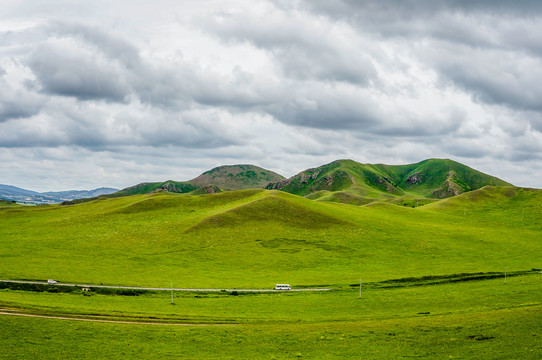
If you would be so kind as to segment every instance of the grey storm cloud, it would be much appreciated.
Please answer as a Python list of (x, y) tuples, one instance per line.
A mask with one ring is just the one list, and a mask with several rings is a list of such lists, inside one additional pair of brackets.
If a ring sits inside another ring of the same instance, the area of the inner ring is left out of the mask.
[(61, 47), (50, 44), (46, 46), (40, 46), (28, 59), (28, 65), (35, 75), (42, 87), (42, 92), (54, 95), (73, 97), (83, 100), (102, 100), (120, 102), (124, 102), (126, 97), (129, 93), (129, 88), (122, 76), (119, 68), (111, 65), (106, 58), (101, 58), (94, 53), (83, 49)]
[(126, 103), (129, 95), (133, 94), (143, 101), (158, 104), (172, 104), (171, 96), (177, 98), (182, 95), (176, 82), (179, 78), (165, 71), (158, 70), (141, 59), (138, 49), (122, 37), (95, 27), (81, 24), (56, 21), (36, 28), (35, 32), (41, 34), (45, 37), (26, 59), (26, 63), (35, 75), (43, 93), (76, 98), (83, 101), (98, 100)]
[[(0, 128), (0, 147), (42, 147), (77, 146), (96, 149), (120, 146), (180, 146), (186, 148), (211, 149), (243, 143), (232, 132), (220, 123), (220, 115), (215, 111), (209, 111), (194, 105), (213, 106), (219, 104), (235, 108), (267, 103), (275, 96), (266, 90), (262, 94), (249, 85), (254, 81), (260, 81), (240, 72), (228, 79), (202, 70), (198, 67), (183, 61), (150, 63), (142, 60), (136, 48), (119, 36), (108, 34), (98, 28), (77, 24), (55, 22), (35, 29), (33, 36), (25, 35), (38, 43), (22, 63), (30, 69), (35, 78), (26, 80), (26, 90), (15, 91), (1, 81), (0, 97), (0, 123), (12, 119), (19, 119)], [(132, 99), (138, 99), (144, 106), (135, 111), (119, 112), (117, 108), (110, 114), (105, 108), (115, 105), (130, 108), (137, 107)], [(58, 97), (46, 100), (50, 94)], [(81, 103), (74, 103), (68, 99), (74, 99)], [(95, 107), (101, 100), (105, 104)], [(35, 119), (26, 119), (35, 115)]]
[(27, 118), (37, 114), (41, 109), (42, 101), (34, 96), (24, 97), (26, 96), (18, 96), (21, 94), (17, 92), (6, 94), (2, 94), (6, 91), (0, 90), (0, 123), (13, 119)]
[(526, 112), (523, 116), (523, 117), (530, 127), (540, 133), (542, 133), (542, 114), (541, 112), (529, 111), (531, 112)]
[(89, 110), (83, 114), (80, 109), (65, 106), (60, 110), (58, 104), (50, 104), (56, 108), (49, 111), (48, 115), (38, 121), (30, 119), (23, 119), (16, 122), (7, 123), (0, 127), (0, 147), (44, 147), (77, 146), (98, 150), (109, 150), (124, 146), (143, 146), (162, 147), (177, 146), (188, 148), (212, 149), (226, 146), (243, 144), (236, 134), (223, 126), (219, 125), (215, 114), (207, 114), (196, 111), (174, 114), (158, 111), (148, 114), (137, 114), (121, 113), (114, 117), (110, 117), (100, 112)]
[[(296, 24), (298, 32), (280, 31), (277, 37), (271, 37), (274, 24), (263, 24), (263, 29), (250, 32), (238, 26), (242, 21), (231, 19), (218, 25), (212, 21), (204, 24), (227, 40), (241, 41), (244, 37), (263, 49), (269, 48), (270, 54), (285, 70), (280, 81), (271, 81), (267, 78), (239, 70), (227, 76), (205, 70), (180, 58), (173, 62), (148, 63), (140, 58), (137, 48), (124, 39), (93, 27), (55, 22), (47, 26), (47, 33), (54, 38), (42, 43), (30, 56), (27, 63), (35, 75), (43, 93), (71, 97), (84, 101), (104, 100), (108, 102), (127, 103), (132, 96), (146, 104), (167, 111), (176, 111), (204, 106), (221, 107), (233, 113), (251, 111), (270, 115), (285, 124), (311, 128), (358, 131), (364, 133), (398, 136), (418, 133), (419, 137), (456, 131), (458, 124), (451, 123), (446, 117), (434, 118), (416, 118), (407, 114), (382, 111), (377, 100), (371, 98), (361, 90), (378, 85), (377, 74), (364, 50), (360, 52), (348, 43), (334, 44), (340, 35), (329, 36), (325, 40), (312, 38), (310, 29)], [(86, 145), (100, 142), (89, 135)], [(166, 137), (157, 135), (152, 138), (158, 143)], [(80, 136), (64, 136), (77, 142)], [(331, 85), (338, 81), (349, 85), (345, 86)], [(79, 128), (70, 128), (76, 135)], [(375, 49), (369, 49), (374, 55)]]
[[(293, 3), (281, 2), (288, 8), (295, 6), (299, 9), (347, 23), (362, 33), (373, 34), (380, 40), (403, 39), (420, 45), (409, 49), (412, 56), (438, 71), (441, 75), (472, 94), (477, 101), (493, 104), (502, 104), (513, 108), (542, 110), (539, 100), (541, 95), (540, 74), (542, 67), (542, 39), (539, 35), (542, 30), (542, 1), (523, 1), (519, 2), (499, 0), (473, 1), (453, 1), (433, 0), (411, 1), (358, 1), (342, 0), (333, 2), (317, 0)], [(425, 58), (429, 53), (433, 62), (427, 62)]]
[(360, 100), (352, 95), (348, 95), (338, 92), (327, 97), (313, 98), (297, 98), (285, 103), (281, 103), (268, 108), (269, 113), (282, 122), (292, 125), (312, 128), (325, 129), (370, 129), (378, 120), (378, 114), (370, 107), (366, 108), (362, 106)]
[(439, 71), (442, 77), (447, 78), (455, 84), (471, 92), (477, 101), (492, 104), (503, 104), (513, 108), (531, 110), (542, 111), (542, 104), (540, 100), (542, 96), (542, 82), (538, 79), (542, 79), (542, 59), (532, 57), (522, 56), (502, 51), (482, 50), (471, 50), (468, 57), (458, 51), (451, 49), (447, 52), (438, 54), (434, 65)]
[(278, 2), (283, 6), (289, 8), (297, 6), (324, 16), (335, 18), (345, 18), (355, 20), (372, 18), (375, 23), (386, 19), (390, 22), (396, 21), (401, 18), (407, 22), (415, 18), (426, 18), (437, 13), (473, 13), (496, 14), (500, 15), (507, 14), (514, 16), (530, 17), (542, 11), (542, 4), (536, 0), (525, 0), (516, 2), (505, 0), (406, 0), (402, 1), (390, 0), (338, 0), (334, 1), (318, 0), (301, 0), (296, 2), (282, 1)]
[(230, 76), (225, 76), (210, 70), (201, 69), (197, 64), (191, 64), (179, 59), (175, 64), (164, 64), (159, 67), (149, 65), (141, 68), (133, 80), (132, 85), (135, 93), (141, 101), (160, 108), (185, 109), (198, 105), (224, 107), (243, 110), (248, 108), (252, 108), (271, 103), (282, 97), (281, 91), (271, 82), (265, 82), (261, 79), (241, 71), (234, 73)]
[(341, 81), (361, 85), (365, 85), (377, 76), (369, 52), (359, 46), (364, 44), (347, 41), (339, 41), (333, 34), (332, 24), (323, 26), (315, 24), (313, 19), (300, 19), (284, 13), (279, 13), (274, 16), (261, 16), (253, 17), (249, 14), (232, 14), (220, 13), (213, 17), (198, 20), (198, 25), (223, 40), (230, 42), (248, 42), (261, 49), (270, 53), (282, 69), (288, 78), (297, 78), (301, 80), (319, 79), (325, 81)]
[(76, 23), (69, 23), (56, 21), (44, 26), (47, 33), (56, 37), (75, 37), (85, 41), (88, 44), (92, 45), (99, 51), (103, 53), (110, 59), (115, 59), (119, 61), (128, 68), (133, 68), (137, 69), (141, 64), (141, 60), (138, 49), (123, 38), (110, 32), (107, 32), (94, 26), (88, 26)]
[[(312, 128), (357, 130), (361, 132), (397, 136), (417, 133), (421, 136), (455, 132), (460, 124), (445, 116), (419, 118), (407, 113), (382, 111), (377, 100), (358, 90), (370, 89), (371, 93), (386, 92), (373, 63), (387, 57), (376, 45), (359, 46), (374, 43), (373, 38), (362, 31), (367, 22), (353, 28), (336, 28), (335, 24), (304, 16), (277, 11), (273, 16), (251, 17), (247, 13), (223, 14), (196, 21), (198, 25), (224, 41), (239, 43), (247, 42), (267, 52), (283, 71), (278, 81), (271, 81), (259, 75), (239, 70), (228, 76), (216, 73), (180, 58), (172, 62), (159, 61), (152, 63), (141, 58), (138, 48), (122, 37), (95, 27), (74, 23), (53, 22), (41, 28), (49, 37), (29, 55), (27, 63), (41, 86), (42, 93), (76, 98), (83, 101), (101, 100), (128, 104), (134, 97), (143, 103), (165, 110), (178, 111), (204, 106), (219, 107), (235, 112), (251, 111), (269, 114), (285, 124)], [(494, 54), (482, 52), (473, 58), (473, 49), (467, 48), (457, 52), (457, 47), (441, 44), (424, 62), (438, 71), (442, 78), (470, 92), (476, 101), (540, 111), (538, 99), (542, 91), (535, 77), (529, 77), (529, 70), (513, 68), (516, 62), (512, 57), (497, 64), (490, 57)], [(301, 7), (315, 12), (325, 11), (326, 15), (338, 19), (358, 19), (363, 16), (388, 14), (391, 21), (413, 24), (423, 19), (423, 11), (433, 14), (484, 10), (481, 4), (473, 7), (463, 2), (427, 2), (421, 15), (412, 10), (422, 8), (411, 3), (391, 7), (379, 2), (339, 2), (332, 4), (325, 2), (302, 3)], [(427, 31), (431, 37), (440, 30), (429, 19), (425, 28), (411, 26), (418, 31)], [(16, 116), (17, 108), (3, 110), (6, 116)], [(336, 82), (349, 84), (351, 89), (329, 85)], [(403, 11), (408, 12), (406, 19), (402, 17)], [(345, 34), (353, 36), (345, 41)], [(503, 2), (500, 7), (507, 10)]]
[[(396, 137), (416, 138), (423, 142), (433, 141), (433, 137), (438, 137), (457, 134), (457, 131), (466, 120), (464, 115), (459, 109), (443, 109), (441, 113), (436, 112), (430, 116), (414, 116), (405, 112), (389, 113), (387, 117), (383, 116), (383, 120), (378, 123), (372, 131), (375, 134)], [(427, 138), (425, 141), (423, 138)]]
[(24, 89), (14, 89), (2, 79), (2, 68), (0, 68), (0, 123), (14, 119), (26, 118), (37, 114), (42, 108), (44, 101), (40, 96), (29, 92)]
[(281, 93), (260, 80), (242, 71), (238, 71), (230, 76), (225, 76), (203, 69), (196, 63), (190, 63), (182, 59), (177, 59), (173, 62), (158, 61), (153, 63), (143, 60), (140, 56), (137, 48), (121, 37), (106, 33), (98, 28), (77, 24), (55, 22), (43, 28), (49, 39), (60, 39), (65, 41), (48, 42), (42, 43), (29, 57), (26, 62), (36, 77), (44, 93), (70, 97), (80, 100), (101, 100), (125, 103), (131, 94), (144, 103), (164, 109), (188, 109), (195, 103), (213, 106), (223, 106), (244, 108), (273, 102)]

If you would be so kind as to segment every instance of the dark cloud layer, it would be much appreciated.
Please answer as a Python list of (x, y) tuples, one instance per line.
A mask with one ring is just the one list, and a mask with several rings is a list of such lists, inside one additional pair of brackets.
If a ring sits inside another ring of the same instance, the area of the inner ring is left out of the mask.
[(81, 100), (102, 100), (118, 102), (124, 102), (129, 92), (129, 88), (121, 77), (122, 71), (108, 63), (107, 59), (101, 58), (92, 52), (75, 48), (63, 48), (50, 44), (39, 47), (28, 59), (28, 64), (42, 87), (41, 91), (47, 94), (74, 97)]
[(420, 19), (440, 13), (454, 14), (459, 13), (470, 13), (478, 15), (504, 15), (517, 16), (529, 18), (538, 16), (542, 10), (542, 4), (536, 0), (526, 0), (517, 2), (504, 0), (412, 0), (399, 1), (393, 0), (339, 0), (331, 2), (324, 0), (302, 0), (295, 2), (283, 1), (279, 2), (286, 7), (296, 6), (322, 15), (334, 18), (346, 18), (351, 19), (372, 18), (375, 23), (384, 20), (391, 22), (402, 19), (408, 22), (415, 18)]
[(518, 58), (516, 54), (500, 51), (491, 51), (470, 51), (468, 59), (465, 55), (456, 56), (452, 51), (446, 54), (439, 55), (434, 64), (439, 70), (442, 77), (446, 78), (458, 86), (470, 92), (477, 101), (490, 104), (501, 104), (516, 109), (542, 111), (542, 104), (539, 100), (542, 96), (542, 84), (539, 80), (542, 75), (542, 63), (541, 59), (525, 56)]
[(366, 85), (376, 74), (375, 70), (370, 57), (366, 55), (364, 50), (358, 48), (356, 42), (342, 41), (338, 42), (334, 36), (332, 24), (327, 24), (314, 28), (314, 20), (296, 17), (285, 13), (276, 13), (269, 17), (264, 14), (254, 17), (250, 14), (228, 14), (220, 13), (216, 17), (200, 19), (200, 25), (223, 40), (238, 42), (248, 42), (257, 47), (271, 53), (280, 66), (286, 77), (295, 79), (306, 80), (317, 79), (325, 81), (336, 81), (362, 85)]
[[(0, 101), (0, 123), (13, 119), (26, 118), (32, 116), (36, 114), (40, 111), (40, 106), (39, 102), (35, 102), (29, 99), (19, 99), (9, 96), (3, 97), (0, 90), (0, 95), (2, 98)], [(15, 97), (19, 94), (15, 93)]]
[(30, 93), (24, 89), (13, 89), (2, 77), (2, 68), (0, 68), (0, 123), (13, 119), (26, 118), (38, 114), (43, 103), (43, 99), (38, 95)]

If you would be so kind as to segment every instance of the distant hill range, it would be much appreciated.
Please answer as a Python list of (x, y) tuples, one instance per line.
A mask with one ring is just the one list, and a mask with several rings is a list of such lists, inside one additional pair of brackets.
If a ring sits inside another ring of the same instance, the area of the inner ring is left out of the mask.
[(433, 199), (439, 199), (451, 197), (487, 186), (511, 186), (507, 182), (451, 160), (437, 159), (429, 159), (417, 163), (405, 165), (363, 164), (350, 160), (338, 160), (320, 167), (306, 170), (288, 179), (266, 185), (266, 189), (275, 189), (314, 199), (349, 203), (359, 205), (376, 201), (386, 201), (404, 204), (425, 204)]
[(270, 183), (278, 182), (284, 180), (284, 177), (274, 172), (252, 165), (228, 165), (217, 167), (203, 173), (192, 180), (180, 182), (170, 180), (158, 183), (142, 183), (122, 190), (114, 195), (119, 196), (148, 193), (152, 192), (165, 191), (177, 193), (190, 193), (196, 195), (214, 193), (225, 191), (252, 189), (262, 189)]
[(65, 201), (69, 201), (77, 199), (90, 198), (117, 192), (119, 189), (107, 188), (102, 188), (91, 190), (76, 190), (56, 192), (45, 192), (41, 193), (16, 187), (14, 186), (0, 184), (0, 199), (26, 204), (47, 204), (60, 203)]
[(274, 172), (252, 165), (229, 165), (216, 167), (191, 180), (141, 183), (116, 192), (112, 189), (99, 189), (91, 191), (74, 191), (51, 193), (21, 193), (17, 199), (13, 197), (13, 190), (27, 191), (11, 187), (12, 197), (2, 196), (6, 186), (0, 187), (0, 198), (19, 201), (28, 198), (37, 199), (43, 203), (64, 201), (64, 204), (73, 204), (87, 201), (94, 197), (108, 198), (160, 192), (179, 193), (197, 195), (239, 190), (256, 189), (278, 190), (320, 201), (340, 202), (356, 205), (362, 205), (374, 202), (387, 202), (407, 206), (420, 206), (440, 199), (452, 197), (487, 186), (511, 186), (507, 182), (486, 174), (454, 161), (445, 159), (429, 159), (417, 163), (405, 165), (363, 164), (350, 160), (338, 160), (322, 166), (305, 170), (288, 179)]
[[(191, 180), (179, 182), (170, 180), (157, 183), (142, 183), (103, 197), (115, 197), (158, 192), (162, 191), (195, 195), (215, 193), (234, 190), (259, 189), (278, 190), (316, 200), (346, 203), (356, 205), (362, 205), (374, 202), (387, 202), (407, 206), (419, 206), (444, 198), (452, 197), (487, 186), (511, 186), (507, 182), (486, 174), (454, 161), (445, 159), (428, 159), (415, 164), (401, 165), (363, 164), (350, 160), (338, 160), (319, 167), (305, 170), (288, 179), (274, 172), (252, 165), (230, 165), (217, 167)], [(81, 202), (81, 200), (75, 200), (67, 204)]]

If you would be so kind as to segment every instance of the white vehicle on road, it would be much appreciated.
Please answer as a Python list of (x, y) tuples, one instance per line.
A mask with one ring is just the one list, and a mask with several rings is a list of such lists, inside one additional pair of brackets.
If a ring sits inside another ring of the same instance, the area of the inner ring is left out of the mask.
[(57, 281), (50, 279), (47, 281), (47, 284), (57, 284)]
[(291, 286), (288, 284), (276, 284), (274, 289), (277, 290), (291, 290)]

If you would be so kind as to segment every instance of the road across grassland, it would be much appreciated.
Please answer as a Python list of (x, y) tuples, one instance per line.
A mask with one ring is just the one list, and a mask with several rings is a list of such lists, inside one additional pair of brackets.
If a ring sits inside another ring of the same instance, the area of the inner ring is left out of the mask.
[(235, 291), (240, 292), (296, 292), (319, 291), (329, 291), (329, 288), (305, 289), (278, 290), (272, 289), (206, 289), (184, 288), (171, 288), (143, 287), (123, 286), (101, 285), (78, 284), (60, 283), (50, 284), (46, 282), (17, 280), (0, 280), (0, 282), (9, 283), (31, 284), (38, 285), (61, 286), (85, 288), (103, 288), (127, 290), (136, 290), (159, 291), (174, 291), (197, 292), (215, 292), (226, 291), (231, 292)]

